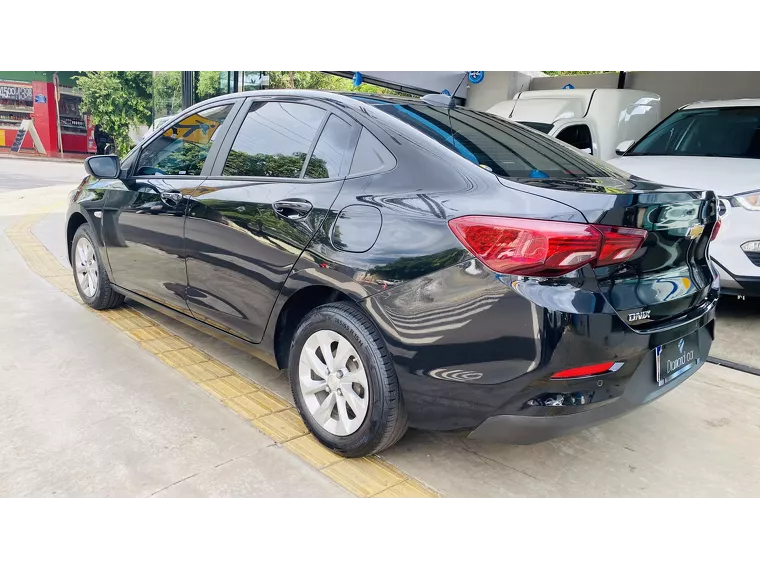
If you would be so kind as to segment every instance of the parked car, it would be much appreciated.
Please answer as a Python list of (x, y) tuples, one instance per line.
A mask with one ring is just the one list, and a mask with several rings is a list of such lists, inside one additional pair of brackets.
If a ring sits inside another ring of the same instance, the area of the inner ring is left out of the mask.
[(614, 166), (643, 178), (657, 181), (666, 184), (714, 191), (720, 196), (723, 221), (720, 233), (710, 248), (711, 256), (718, 269), (723, 293), (733, 295), (760, 296), (760, 288), (760, 173), (760, 99), (743, 99), (739, 100), (699, 102), (683, 106), (664, 120), (634, 145), (620, 145), (621, 156), (610, 161)]
[(84, 303), (97, 310), (112, 309), (128, 297), (258, 355), (278, 368), (287, 368), (296, 405), (308, 428), (327, 447), (346, 456), (363, 456), (391, 446), (410, 425), (424, 429), (467, 429), (473, 436), (523, 444), (543, 440), (611, 418), (653, 400), (678, 386), (704, 363), (713, 339), (718, 283), (706, 256), (711, 235), (718, 227), (717, 199), (710, 190), (685, 190), (632, 179), (522, 125), (450, 104), (372, 95), (301, 91), (264, 91), (232, 94), (197, 104), (124, 157), (90, 157), (85, 164), (89, 175), (72, 195), (66, 218), (66, 239), (77, 286)]
[(519, 92), (512, 100), (503, 101), (490, 108), (487, 112), (524, 124), (560, 140), (582, 151), (595, 156), (602, 160), (616, 157), (615, 150), (620, 143), (626, 141), (632, 142), (644, 135), (660, 121), (660, 96), (654, 93), (627, 89), (560, 89)]

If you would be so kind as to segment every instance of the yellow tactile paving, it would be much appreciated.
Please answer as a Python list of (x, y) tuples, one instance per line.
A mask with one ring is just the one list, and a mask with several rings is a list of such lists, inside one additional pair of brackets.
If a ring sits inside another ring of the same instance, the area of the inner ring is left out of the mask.
[(190, 347), (190, 344), (176, 336), (166, 336), (166, 337), (140, 342), (141, 346), (152, 353), (156, 354)]
[(267, 415), (253, 421), (253, 424), (272, 439), (279, 443), (283, 443), (304, 435), (308, 434), (308, 430), (302, 420), (298, 413), (293, 407), (280, 412)]
[(187, 348), (163, 353), (157, 355), (162, 361), (171, 367), (178, 368), (206, 361), (209, 359), (205, 354), (194, 348)]
[(162, 338), (173, 337), (165, 330), (157, 326), (149, 326), (151, 327), (142, 328), (130, 331), (127, 332), (127, 335), (137, 342), (145, 342)]
[(307, 462), (319, 470), (346, 459), (330, 451), (317, 441), (312, 434), (296, 438), (287, 442), (284, 446)]
[(408, 479), (381, 492), (372, 497), (377, 498), (431, 498), (438, 497), (436, 493), (421, 484), (415, 480)]
[(404, 473), (375, 457), (341, 461), (322, 470), (326, 474), (342, 486), (348, 489), (358, 496), (371, 497), (404, 481), (407, 477)]
[[(110, 311), (92, 311), (126, 334), (143, 348), (201, 387), (286, 449), (326, 475), (347, 490), (360, 497), (437, 497), (438, 494), (376, 456), (359, 459), (346, 459), (327, 450), (308, 431), (297, 411), (291, 403), (248, 378), (243, 376), (132, 308), (121, 307)], [(46, 213), (35, 213), (24, 217), (5, 231), (31, 269), (73, 299), (82, 304), (70, 270), (63, 267), (31, 231)]]

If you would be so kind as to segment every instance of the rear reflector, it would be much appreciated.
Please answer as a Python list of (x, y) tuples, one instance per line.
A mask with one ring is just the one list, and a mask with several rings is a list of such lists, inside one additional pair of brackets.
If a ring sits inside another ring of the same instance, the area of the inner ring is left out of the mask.
[(647, 235), (647, 230), (556, 221), (487, 216), (465, 216), (448, 221), (450, 228), (460, 241), (480, 260), (493, 271), (506, 274), (549, 277), (564, 275), (589, 263), (596, 266), (625, 262), (638, 250)]
[(718, 218), (714, 226), (711, 234), (710, 241), (711, 241), (715, 240), (718, 234), (722, 224), (722, 222), (720, 218)]
[(569, 379), (590, 376), (608, 372), (615, 366), (615, 362), (604, 362), (606, 363), (596, 364), (569, 369), (556, 373), (551, 376), (551, 379)]

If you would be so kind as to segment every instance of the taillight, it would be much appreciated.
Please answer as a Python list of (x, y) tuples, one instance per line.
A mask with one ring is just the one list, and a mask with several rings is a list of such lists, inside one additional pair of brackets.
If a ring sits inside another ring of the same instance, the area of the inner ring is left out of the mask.
[(718, 218), (715, 223), (710, 237), (710, 241), (711, 241), (715, 240), (721, 227), (722, 223), (721, 219), (719, 218)]
[(555, 221), (486, 216), (467, 216), (449, 220), (449, 226), (457, 237), (478, 259), (495, 272), (525, 276), (540, 276), (544, 277), (561, 276), (590, 263), (596, 266), (623, 262), (629, 259), (642, 244), (648, 233), (644, 230)]

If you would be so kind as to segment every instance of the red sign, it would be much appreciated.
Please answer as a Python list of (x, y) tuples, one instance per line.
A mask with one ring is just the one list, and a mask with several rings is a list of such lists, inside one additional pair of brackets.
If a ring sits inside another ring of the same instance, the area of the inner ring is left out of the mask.
[(94, 136), (94, 126), (91, 119), (90, 115), (86, 115), (85, 118), (86, 122), (87, 134), (87, 152), (93, 154), (97, 153), (97, 145)]

